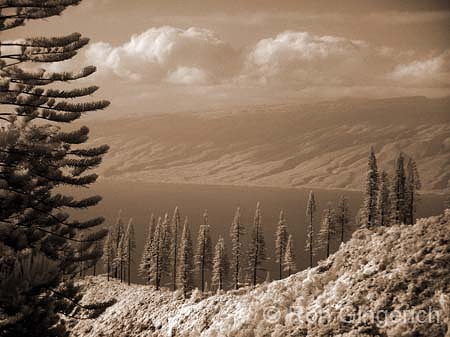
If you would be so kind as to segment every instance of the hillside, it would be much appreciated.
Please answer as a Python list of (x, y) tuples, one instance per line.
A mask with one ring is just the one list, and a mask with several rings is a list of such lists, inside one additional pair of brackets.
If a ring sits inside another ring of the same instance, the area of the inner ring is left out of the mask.
[(435, 99), (420, 97), (408, 97), (378, 100), (358, 99), (345, 99), (329, 102), (298, 105), (257, 106), (233, 111), (215, 111), (207, 113), (166, 114), (143, 118), (99, 121), (93, 120), (89, 122), (95, 143), (110, 143), (111, 149), (101, 168), (101, 174), (106, 177), (153, 182), (162, 182), (206, 184), (361, 189), (368, 148), (374, 144), (382, 168), (392, 171), (394, 158), (401, 150), (414, 157), (420, 170), (424, 190), (443, 191), (450, 185), (450, 97)]
[[(114, 297), (118, 301), (95, 320), (87, 319), (71, 322), (72, 330), (71, 336), (255, 336), (423, 336), (431, 337), (448, 336), (447, 326), (450, 316), (450, 236), (450, 210), (447, 214), (419, 220), (414, 226), (395, 226), (388, 228), (379, 228), (373, 231), (362, 229), (355, 232), (351, 240), (341, 247), (339, 251), (313, 269), (307, 269), (283, 280), (263, 284), (254, 288), (219, 294), (203, 299), (197, 294), (187, 300), (182, 300), (179, 296), (168, 291), (156, 291), (150, 286), (133, 285), (129, 287), (114, 281), (107, 283), (103, 277), (88, 278), (80, 284), (85, 292), (82, 302), (89, 303)], [(379, 324), (373, 323), (368, 314), (381, 312)], [(424, 313), (420, 311), (432, 312), (430, 317), (420, 316), (421, 322), (411, 318)], [(350, 318), (359, 311), (367, 314), (359, 319)], [(383, 313), (387, 313), (394, 321), (383, 321)], [(404, 320), (395, 319), (394, 313), (399, 313)]]

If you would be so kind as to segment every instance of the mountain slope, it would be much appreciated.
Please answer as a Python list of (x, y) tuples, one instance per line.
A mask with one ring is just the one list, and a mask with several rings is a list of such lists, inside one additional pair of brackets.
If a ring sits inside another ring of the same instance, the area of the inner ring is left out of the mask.
[(195, 183), (289, 187), (302, 187), (361, 189), (368, 150), (371, 145), (375, 145), (382, 168), (392, 170), (393, 162), (399, 151), (403, 151), (415, 158), (419, 167), (425, 190), (443, 191), (450, 186), (450, 97), (435, 99), (420, 97), (408, 97), (379, 100), (350, 99), (312, 104), (296, 105), (261, 106), (233, 111), (218, 111), (208, 114), (169, 114), (137, 119), (98, 121), (90, 122), (95, 142), (111, 144), (111, 150), (101, 168), (103, 176), (155, 182)]
[[(315, 268), (303, 271), (283, 280), (263, 284), (252, 289), (246, 288), (238, 291), (219, 294), (201, 299), (198, 293), (188, 300), (183, 300), (176, 294), (166, 291), (155, 291), (152, 286), (126, 285), (114, 281), (107, 283), (103, 277), (88, 278), (80, 284), (85, 290), (83, 304), (115, 297), (118, 301), (95, 320), (86, 319), (72, 322), (72, 336), (281, 336), (419, 336), (435, 337), (446, 335), (450, 316), (450, 210), (444, 215), (419, 220), (414, 226), (395, 226), (388, 228), (378, 228), (373, 231), (362, 229), (355, 232), (351, 240), (341, 247), (339, 251)], [(418, 316), (423, 322), (407, 318), (422, 314), (421, 309), (432, 316)], [(369, 313), (381, 313), (378, 320), (371, 321)], [(382, 318), (385, 313), (393, 320), (387, 321)], [(397, 313), (405, 316), (390, 316)], [(359, 311), (366, 315), (358, 316)], [(404, 317), (404, 321), (395, 318)], [(351, 319), (353, 313), (356, 319)]]

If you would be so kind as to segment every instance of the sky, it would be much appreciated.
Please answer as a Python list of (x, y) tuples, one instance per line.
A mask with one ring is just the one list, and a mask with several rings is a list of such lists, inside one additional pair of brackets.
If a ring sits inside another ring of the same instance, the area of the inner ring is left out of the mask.
[(448, 0), (352, 0), (340, 1), (318, 0), (242, 0), (192, 0), (179, 1), (171, 0), (84, 0), (81, 5), (68, 9), (59, 17), (29, 23), (24, 27), (2, 34), (1, 39), (16, 39), (21, 37), (62, 35), (77, 31), (90, 38), (92, 42), (71, 61), (47, 66), (50, 71), (71, 70), (94, 63), (99, 71), (85, 82), (100, 84), (101, 90), (99, 96), (111, 99), (113, 103), (109, 113), (112, 117), (165, 112), (218, 110), (251, 105), (298, 103), (352, 97), (385, 97), (419, 95), (434, 97), (450, 95), (450, 12)]

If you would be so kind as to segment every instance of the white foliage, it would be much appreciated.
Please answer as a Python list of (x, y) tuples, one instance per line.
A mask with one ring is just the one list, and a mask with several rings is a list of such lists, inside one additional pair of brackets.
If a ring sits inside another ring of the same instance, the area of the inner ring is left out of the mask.
[[(121, 336), (181, 336), (185, 337), (228, 336), (325, 336), (359, 337), (372, 335), (397, 336), (417, 336), (440, 337), (447, 331), (450, 276), (447, 269), (450, 256), (448, 248), (448, 234), (450, 230), (450, 211), (444, 215), (420, 220), (414, 225), (394, 225), (390, 227), (379, 227), (372, 230), (363, 228), (355, 232), (352, 238), (337, 252), (314, 268), (310, 268), (282, 280), (206, 297), (198, 290), (189, 299), (164, 289), (156, 292), (153, 286), (127, 285), (114, 281), (107, 283), (103, 277), (88, 277), (79, 284), (86, 290), (81, 304), (116, 298), (117, 302), (96, 319), (86, 319), (68, 322), (72, 337)], [(432, 307), (443, 320), (429, 324), (409, 323), (382, 326), (372, 325), (356, 320), (344, 325), (340, 320), (340, 313), (362, 309), (366, 312), (384, 310), (391, 312), (398, 310), (407, 314), (428, 307)], [(328, 313), (328, 321), (306, 322), (306, 314)]]

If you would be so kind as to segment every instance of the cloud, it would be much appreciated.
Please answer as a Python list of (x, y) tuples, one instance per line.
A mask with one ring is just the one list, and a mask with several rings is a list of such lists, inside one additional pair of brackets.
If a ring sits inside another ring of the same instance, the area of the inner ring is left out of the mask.
[(102, 42), (94, 43), (87, 49), (86, 56), (88, 61), (98, 65), (100, 72), (111, 72), (120, 77), (136, 81), (143, 80), (157, 82), (165, 81), (178, 84), (198, 84), (217, 83), (232, 75), (235, 67), (235, 52), (227, 43), (223, 41), (212, 31), (193, 27), (186, 29), (165, 26), (157, 28), (151, 28), (140, 34), (132, 36), (129, 41), (120, 46), (114, 47), (108, 43)]
[[(334, 84), (339, 85), (353, 85), (357, 80), (361, 80), (364, 75), (363, 69), (367, 66), (366, 62), (371, 56), (372, 50), (365, 41), (353, 40), (335, 36), (316, 36), (306, 32), (299, 32), (287, 31), (277, 35), (276, 37), (260, 40), (248, 54), (244, 73), (242, 78), (255, 80), (260, 83), (295, 83), (306, 85)], [(367, 69), (366, 74), (375, 69)]]
[(431, 87), (450, 87), (450, 50), (447, 51), (439, 55), (423, 60), (417, 60), (407, 63), (397, 65), (393, 71), (387, 75), (387, 78), (399, 82), (404, 83), (408, 86)]
[(204, 85), (210, 82), (208, 74), (203, 70), (198, 68), (186, 67), (178, 67), (175, 71), (168, 74), (167, 79), (168, 82), (176, 84), (193, 84)]
[(237, 51), (210, 30), (198, 28), (181, 29), (167, 26), (151, 28), (140, 34), (133, 35), (128, 41), (117, 47), (105, 42), (98, 42), (91, 45), (86, 52), (87, 61), (98, 66), (99, 73), (116, 76), (131, 82), (164, 87), (170, 86), (191, 87), (216, 87), (219, 92), (223, 85), (241, 90), (245, 88), (272, 88), (276, 87), (286, 91), (296, 92), (310, 88), (339, 88), (347, 90), (356, 90), (360, 88), (446, 88), (450, 87), (450, 51), (424, 60), (419, 60), (417, 52), (410, 50), (398, 50), (392, 47), (372, 45), (365, 41), (351, 39), (339, 36), (317, 35), (302, 31), (284, 31), (275, 36), (262, 39), (252, 45)]

